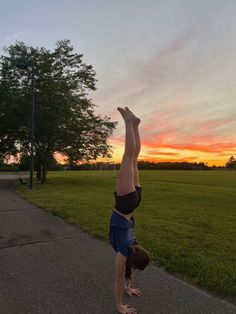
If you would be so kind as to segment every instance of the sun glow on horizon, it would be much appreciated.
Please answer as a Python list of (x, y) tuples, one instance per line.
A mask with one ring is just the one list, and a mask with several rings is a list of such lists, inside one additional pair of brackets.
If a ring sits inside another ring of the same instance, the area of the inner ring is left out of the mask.
[[(143, 146), (138, 159), (140, 161), (145, 161), (158, 163), (159, 162), (188, 162), (192, 163), (197, 162), (195, 163), (203, 162), (209, 166), (224, 166), (232, 155), (236, 156), (236, 150), (219, 154), (215, 153), (207, 153), (199, 151), (183, 150), (178, 150), (170, 148), (168, 149), (165, 147), (156, 147), (155, 151), (149, 149), (148, 147)], [(110, 140), (110, 144), (113, 150), (112, 158), (104, 158), (100, 157), (95, 160), (91, 160), (90, 163), (99, 162), (103, 162), (120, 163), (122, 159), (124, 149), (123, 144), (117, 145), (112, 145), (112, 140)], [(61, 154), (56, 154), (55, 157), (58, 162), (62, 164), (66, 164), (65, 158), (60, 155)]]

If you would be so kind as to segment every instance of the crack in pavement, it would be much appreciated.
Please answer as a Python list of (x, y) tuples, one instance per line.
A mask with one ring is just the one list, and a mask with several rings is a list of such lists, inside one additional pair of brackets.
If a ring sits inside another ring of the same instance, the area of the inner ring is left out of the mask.
[(75, 236), (61, 237), (52, 239), (44, 240), (32, 241), (19, 244), (13, 245), (11, 245), (0, 247), (0, 252), (3, 248), (4, 249), (19, 247), (23, 247), (22, 246), (35, 244), (51, 242), (58, 241), (60, 240), (81, 238), (81, 235), (77, 236)]
[(18, 209), (4, 209), (0, 210), (0, 214), (2, 212), (6, 212), (11, 211), (9, 212), (14, 211), (21, 211), (34, 210), (34, 211), (37, 210), (41, 210), (38, 208), (20, 208)]

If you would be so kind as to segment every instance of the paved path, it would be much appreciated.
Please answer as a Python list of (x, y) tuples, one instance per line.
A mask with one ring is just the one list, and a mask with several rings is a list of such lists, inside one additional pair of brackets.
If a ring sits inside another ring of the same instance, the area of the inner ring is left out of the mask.
[[(92, 238), (78, 229), (66, 223), (62, 219), (40, 209), (20, 198), (9, 185), (13, 177), (0, 175), (0, 314), (107, 314), (118, 313), (114, 307), (113, 286), (114, 260), (115, 254), (108, 243)], [(125, 296), (124, 300), (139, 310), (141, 314), (178, 314), (182, 313), (191, 314), (213, 314), (236, 313), (236, 307), (219, 299), (212, 297), (166, 273), (161, 269), (151, 266), (144, 274), (140, 274), (136, 280), (137, 286), (144, 291), (143, 297), (130, 299)]]

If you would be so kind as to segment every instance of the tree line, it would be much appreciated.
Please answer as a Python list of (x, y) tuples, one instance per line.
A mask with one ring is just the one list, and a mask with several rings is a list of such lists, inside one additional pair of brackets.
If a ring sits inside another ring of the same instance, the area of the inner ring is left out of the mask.
[[(192, 163), (188, 162), (156, 162), (142, 161), (138, 161), (138, 168), (141, 170), (199, 170), (222, 169), (229, 169), (236, 170), (236, 162), (235, 157), (231, 156), (225, 166), (215, 166), (209, 167), (206, 163), (202, 162), (197, 163), (197, 162)], [(86, 163), (75, 165), (64, 165), (63, 170), (118, 170), (120, 167), (120, 163), (116, 163), (107, 161), (107, 162)]]
[[(215, 170), (219, 169), (236, 170), (236, 161), (234, 157), (235, 156), (231, 156), (225, 166), (217, 166), (213, 165), (212, 168), (203, 162), (196, 163), (184, 162), (160, 162), (138, 161), (138, 168), (141, 170), (210, 170), (215, 169)], [(77, 164), (58, 164), (54, 158), (49, 165), (48, 170), (55, 171), (63, 171), (86, 170), (119, 170), (120, 166), (120, 163), (115, 163), (110, 161), (104, 162), (88, 162)], [(22, 163), (8, 165), (6, 164), (0, 163), (0, 171), (27, 171), (29, 168), (29, 164), (30, 162), (29, 157), (24, 159)]]

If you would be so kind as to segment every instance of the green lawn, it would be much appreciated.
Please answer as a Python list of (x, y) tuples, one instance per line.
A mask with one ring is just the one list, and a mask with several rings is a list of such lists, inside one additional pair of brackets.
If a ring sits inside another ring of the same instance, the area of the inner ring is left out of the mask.
[[(139, 171), (143, 190), (143, 200), (139, 208), (135, 210), (136, 226), (135, 231), (138, 242), (150, 251), (153, 262), (163, 267), (169, 272), (211, 293), (236, 303), (236, 171)], [(20, 194), (41, 207), (63, 218), (68, 222), (78, 225), (82, 229), (97, 237), (108, 241), (108, 233), (109, 221), (114, 202), (113, 193), (117, 174), (112, 171), (82, 171), (78, 172), (49, 172), (48, 177), (48, 183), (44, 185), (36, 184), (34, 191), (30, 191), (24, 186), (20, 186), (18, 182), (15, 184)]]

